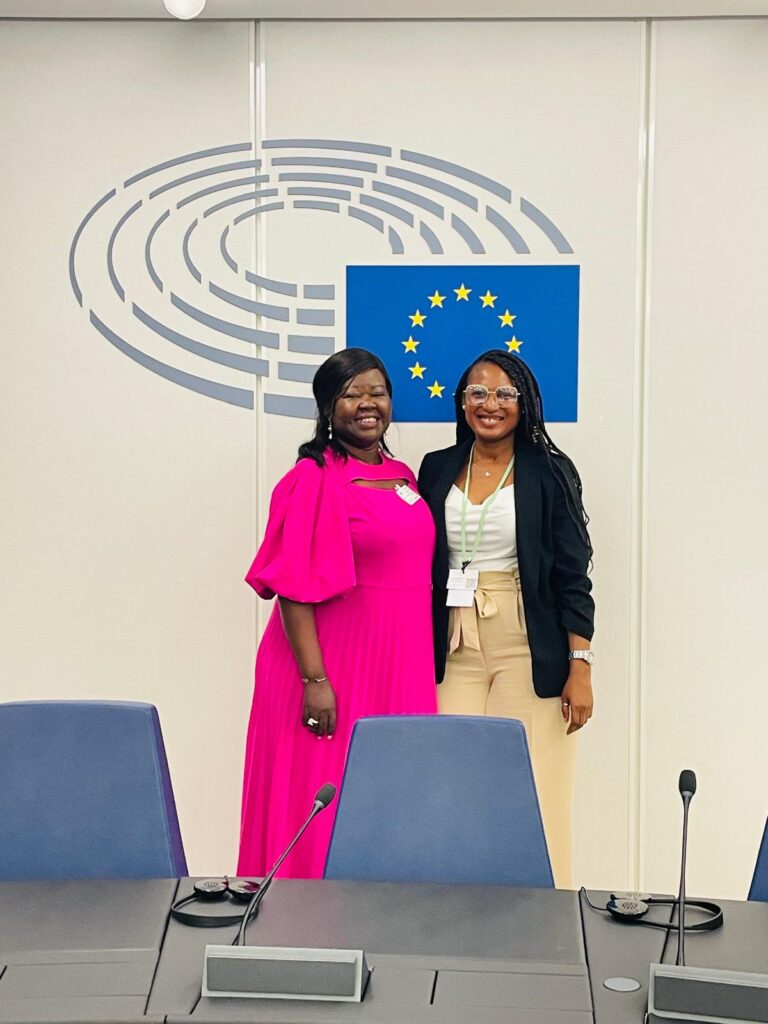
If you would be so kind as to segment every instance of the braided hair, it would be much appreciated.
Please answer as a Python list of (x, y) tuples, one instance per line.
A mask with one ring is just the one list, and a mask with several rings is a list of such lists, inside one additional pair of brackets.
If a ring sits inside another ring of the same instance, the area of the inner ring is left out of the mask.
[(459, 380), (454, 397), (456, 409), (456, 437), (458, 445), (472, 440), (474, 435), (466, 420), (463, 409), (464, 393), (472, 369), (480, 363), (492, 363), (501, 369), (509, 378), (520, 394), (519, 401), (520, 420), (515, 432), (543, 454), (548, 466), (564, 495), (569, 515), (576, 526), (587, 548), (591, 562), (593, 551), (587, 527), (590, 520), (582, 503), (582, 483), (576, 468), (568, 457), (557, 446), (548, 433), (543, 416), (543, 403), (538, 383), (528, 365), (519, 357), (503, 350), (492, 349), (478, 356), (466, 369)]
[[(299, 447), (297, 462), (306, 457), (313, 459), (319, 466), (323, 467), (326, 449), (330, 449), (346, 461), (348, 452), (335, 436), (329, 437), (336, 402), (354, 377), (369, 370), (378, 370), (382, 374), (388, 394), (392, 398), (392, 384), (385, 366), (378, 356), (363, 348), (346, 348), (332, 355), (319, 366), (313, 379), (312, 388), (317, 407), (315, 430), (313, 437)], [(386, 453), (392, 455), (383, 436), (379, 443)]]

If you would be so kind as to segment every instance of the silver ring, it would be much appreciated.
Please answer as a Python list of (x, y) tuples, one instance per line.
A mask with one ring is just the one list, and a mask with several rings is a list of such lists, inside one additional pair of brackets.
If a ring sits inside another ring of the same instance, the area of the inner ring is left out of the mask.
[(309, 727), (315, 727), (319, 725), (319, 721), (311, 717), (307, 719), (306, 725)]

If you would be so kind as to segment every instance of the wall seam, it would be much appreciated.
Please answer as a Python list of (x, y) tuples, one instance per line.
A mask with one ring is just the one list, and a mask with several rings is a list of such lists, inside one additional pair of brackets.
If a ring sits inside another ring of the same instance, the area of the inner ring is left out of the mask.
[[(250, 24), (250, 80), (251, 134), (255, 159), (264, 160), (263, 145), (265, 126), (265, 73), (263, 27), (255, 18)], [(254, 552), (260, 540), (266, 525), (268, 503), (265, 497), (266, 489), (266, 429), (263, 395), (264, 391), (264, 378), (255, 376), (254, 389), (255, 470), (254, 475), (255, 491), (253, 504), (254, 510)], [(266, 219), (253, 217), (251, 264), (258, 275), (265, 275)], [(256, 645), (259, 641), (265, 624), (265, 609), (263, 601), (257, 601), (255, 618)], [(258, 298), (260, 290), (252, 284), (251, 297)], [(265, 358), (264, 350), (260, 345), (259, 354)], [(257, 326), (261, 318), (256, 319)]]
[(638, 177), (634, 365), (632, 494), (633, 502), (631, 533), (631, 604), (628, 736), (628, 772), (629, 818), (627, 855), (628, 874), (633, 888), (641, 888), (645, 873), (645, 807), (646, 781), (644, 681), (647, 641), (645, 623), (647, 591), (647, 419), (650, 297), (651, 208), (653, 157), (654, 51), (654, 25), (652, 19), (645, 19), (641, 47), (641, 111), (638, 156)]
[[(643, 360), (643, 426), (642, 443), (643, 447), (642, 526), (642, 548), (643, 552), (641, 602), (641, 682), (643, 695), (647, 662), (648, 639), (646, 626), (648, 603), (648, 531), (649, 431), (650, 419), (648, 406), (650, 393), (652, 272), (653, 209), (655, 154), (656, 57), (657, 52), (658, 24), (655, 20), (649, 20), (648, 82), (647, 180), (646, 197), (646, 247)], [(638, 837), (639, 846), (638, 879), (641, 886), (646, 884), (647, 763), (647, 702), (643, 699), (640, 706), (640, 734), (639, 757), (641, 764)]]

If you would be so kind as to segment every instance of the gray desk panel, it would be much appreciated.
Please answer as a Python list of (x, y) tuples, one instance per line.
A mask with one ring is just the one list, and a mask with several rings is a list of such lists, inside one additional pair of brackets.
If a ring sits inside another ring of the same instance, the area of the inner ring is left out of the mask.
[[(248, 933), (248, 942), (260, 945), (364, 949), (372, 967), (387, 967), (395, 971), (484, 970), (491, 959), (498, 971), (535, 970), (534, 964), (555, 975), (585, 976), (586, 962), (577, 896), (574, 892), (496, 887), (284, 880), (276, 882)], [(199, 995), (205, 944), (231, 942), (235, 929), (193, 929), (170, 922), (149, 1004), (151, 1013), (169, 1013), (169, 1022), (191, 1013)], [(371, 990), (362, 1005), (339, 1006), (242, 1000), (200, 1001), (193, 1020), (388, 1021), (395, 987), (376, 986), (374, 969)], [(445, 1022), (470, 1020), (474, 1014), (460, 1007), (437, 1009), (432, 1004), (418, 1010), (413, 1000), (406, 1019)], [(500, 1012), (508, 1024), (514, 1024), (509, 1008)], [(186, 879), (180, 885), (180, 895), (192, 887)], [(495, 1011), (482, 1014), (490, 1024)], [(401, 1003), (398, 1024), (404, 1020)], [(559, 1016), (557, 1024), (570, 1024)]]
[(153, 958), (145, 962), (117, 963), (16, 964), (8, 966), (0, 982), (0, 995), (3, 1003), (10, 999), (33, 998), (44, 992), (50, 998), (72, 998), (102, 996), (142, 996), (145, 1002), (152, 984), (155, 962)]
[(65, 999), (57, 998), (13, 999), (0, 1003), (0, 1021), (15, 1024), (96, 1024), (163, 1024), (163, 1016), (144, 1017), (145, 997), (106, 997)]
[(435, 982), (436, 971), (421, 969), (400, 969), (378, 965), (372, 972), (365, 993), (366, 997), (371, 996), (375, 999), (376, 995), (385, 996), (390, 1006), (400, 1006), (429, 1005)]
[(580, 977), (548, 974), (474, 971), (447, 971), (439, 970), (433, 998), (434, 1007), (496, 1008), (515, 1007), (542, 1010), (576, 1010), (591, 1013), (591, 1003), (588, 978), (585, 973)]
[(167, 1024), (298, 1024), (479, 1024), (560, 1024), (592, 1024), (592, 1013), (566, 1010), (495, 1007), (429, 1006), (421, 1002), (409, 1003), (401, 996), (406, 971), (397, 979), (392, 979), (395, 985), (376, 986), (376, 973), (375, 969), (371, 979), (371, 988), (362, 1004), (315, 1004), (304, 1002), (258, 1000), (224, 1000), (202, 999), (191, 1017), (170, 1015), (166, 1018)]
[[(328, 1004), (321, 1008), (308, 1003), (300, 1004), (287, 1001), (279, 1006), (274, 1002), (257, 1005), (258, 1001), (230, 1000), (228, 1006), (221, 1006), (221, 1000), (202, 1000), (193, 1017), (171, 1015), (166, 1018), (166, 1024), (264, 1024), (357, 1024), (364, 1021), (368, 1024), (592, 1024), (593, 1018), (589, 1012), (498, 1008), (467, 1008), (455, 1007), (429, 1011), (416, 1007), (406, 1008), (390, 1004), (385, 1008), (379, 1004), (375, 1014), (371, 1003), (364, 1016), (355, 1015), (355, 1006), (351, 1004)], [(358, 1006), (358, 1014), (363, 1010)]]
[(24, 950), (0, 954), (0, 962), (6, 965), (19, 964), (114, 964), (155, 963), (157, 958), (157, 950), (131, 949), (76, 949), (74, 950)]
[(154, 880), (118, 880), (11, 882), (0, 883), (0, 920), (4, 921), (0, 935), (0, 961), (5, 953), (26, 950), (85, 949), (160, 949), (167, 915), (177, 884), (175, 879)]
[[(650, 962), (659, 962), (665, 942), (665, 932), (616, 921), (608, 915), (591, 910), (582, 899), (582, 909), (585, 937), (588, 954), (595, 1024), (641, 1024), (647, 1007), (649, 968)], [(611, 992), (604, 987), (603, 982), (610, 977), (630, 977), (640, 982), (640, 989), (630, 993)], [(611, 893), (591, 890), (588, 895), (594, 905), (604, 908)], [(668, 919), (670, 908), (659, 908), (659, 917)]]
[(144, 1013), (177, 880), (138, 881), (14, 882), (0, 884), (0, 972), (0, 1022), (47, 1022), (76, 1021), (80, 1024), (163, 1020), (163, 1016), (145, 1017)]
[(585, 964), (551, 964), (528, 961), (497, 960), (490, 958), (474, 958), (458, 956), (414, 956), (402, 957), (386, 954), (374, 954), (373, 961), (378, 966), (389, 966), (397, 968), (410, 969), (420, 968), (433, 970), (448, 971), (505, 972), (587, 977), (588, 970)]
[(202, 999), (191, 1017), (179, 1017), (189, 1024), (242, 1021), (267, 1022), (271, 1024), (300, 1024), (304, 1022), (323, 1024), (339, 1021), (349, 1024), (378, 1024), (382, 1022), (412, 1020), (412, 1012), (421, 1008), (428, 1012), (435, 979), (435, 971), (386, 968), (373, 968), (367, 987), (364, 1000), (361, 1004), (343, 1003), (314, 1003), (303, 1001), (254, 1000), (250, 999), (230, 1000)]

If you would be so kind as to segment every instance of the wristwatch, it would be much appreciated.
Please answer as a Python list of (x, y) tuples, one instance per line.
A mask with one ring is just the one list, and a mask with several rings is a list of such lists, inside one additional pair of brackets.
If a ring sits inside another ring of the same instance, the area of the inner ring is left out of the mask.
[(569, 661), (578, 660), (582, 660), (591, 666), (594, 664), (595, 658), (593, 651), (589, 649), (578, 649), (569, 651)]

